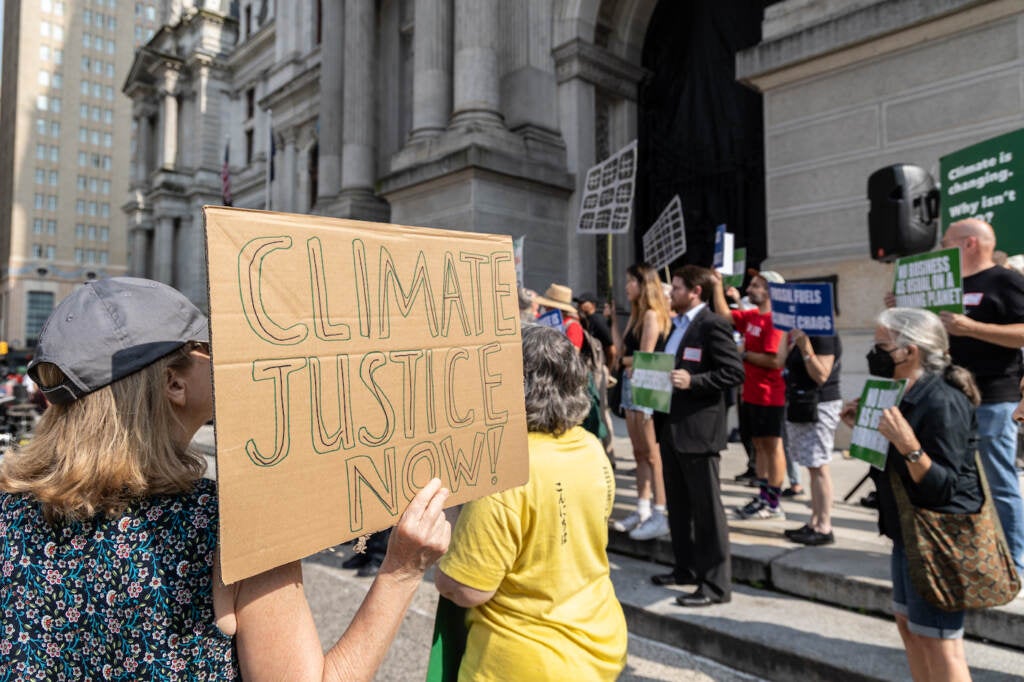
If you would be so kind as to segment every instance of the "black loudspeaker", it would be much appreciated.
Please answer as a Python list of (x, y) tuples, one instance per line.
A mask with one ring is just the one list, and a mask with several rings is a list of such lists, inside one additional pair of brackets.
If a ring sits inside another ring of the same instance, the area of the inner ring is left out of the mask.
[(924, 169), (910, 164), (895, 164), (875, 171), (868, 177), (867, 190), (870, 205), (868, 220), (871, 258), (889, 263), (897, 258), (929, 251), (935, 243), (939, 210), (939, 192), (933, 179)]

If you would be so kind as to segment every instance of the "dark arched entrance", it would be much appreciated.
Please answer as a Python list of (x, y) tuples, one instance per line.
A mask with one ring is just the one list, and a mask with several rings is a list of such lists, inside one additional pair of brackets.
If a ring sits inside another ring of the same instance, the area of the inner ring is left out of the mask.
[(763, 7), (773, 3), (748, 0), (661, 0), (652, 17), (645, 39), (642, 64), (650, 73), (641, 86), (639, 109), (639, 173), (637, 189), (635, 243), (638, 255), (643, 253), (642, 236), (676, 193), (680, 195), (685, 219), (688, 251), (675, 265), (690, 263), (709, 265), (713, 256), (715, 226), (724, 222), (736, 237), (736, 246), (746, 246), (748, 265), (758, 265), (766, 256), (766, 237), (762, 95), (735, 82), (735, 53), (760, 42)]

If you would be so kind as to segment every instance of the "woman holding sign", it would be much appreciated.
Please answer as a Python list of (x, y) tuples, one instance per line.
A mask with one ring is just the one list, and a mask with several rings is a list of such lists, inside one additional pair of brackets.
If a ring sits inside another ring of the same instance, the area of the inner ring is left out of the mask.
[(661, 351), (673, 326), (658, 272), (648, 264), (640, 263), (627, 268), (625, 289), (632, 308), (623, 340), (621, 406), (625, 410), (627, 427), (635, 459), (638, 498), (636, 511), (625, 518), (613, 522), (613, 528), (620, 532), (628, 532), (631, 539), (648, 540), (669, 534), (665, 491), (660, 451), (655, 432), (652, 409), (632, 403), (631, 381), (633, 356), (635, 351), (652, 352)]
[[(873, 468), (871, 474), (878, 492), (880, 532), (893, 540), (892, 560), (893, 608), (914, 681), (939, 680), (970, 680), (963, 645), (964, 611), (944, 611), (926, 600), (911, 582), (905, 545), (914, 539), (903, 537), (897, 500), (902, 488), (913, 507), (945, 513), (969, 514), (977, 512), (983, 503), (975, 456), (977, 426), (974, 409), (981, 397), (970, 372), (950, 363), (948, 337), (938, 317), (927, 310), (892, 307), (878, 316), (874, 346), (867, 356), (869, 371), (874, 376), (906, 380), (906, 387), (899, 405), (882, 410), (876, 428), (890, 442), (884, 472)], [(857, 411), (857, 401), (852, 401), (843, 408), (842, 419), (852, 428)]]
[(28, 447), (6, 455), (0, 467), (0, 565), (3, 574), (0, 604), (8, 630), (0, 643), (0, 678), (135, 679), (371, 679), (387, 651), (426, 569), (445, 551), (451, 533), (442, 509), (447, 493), (435, 478), (413, 499), (394, 532), (381, 571), (345, 633), (325, 656), (302, 587), (302, 566), (296, 561), (226, 587), (221, 580), (218, 559), (218, 505), (216, 483), (202, 478), (206, 459), (188, 448), (195, 432), (213, 416), (212, 366), (207, 319), (184, 295), (161, 283), (132, 277), (89, 281), (61, 302), (44, 325), (29, 372), (50, 402)]

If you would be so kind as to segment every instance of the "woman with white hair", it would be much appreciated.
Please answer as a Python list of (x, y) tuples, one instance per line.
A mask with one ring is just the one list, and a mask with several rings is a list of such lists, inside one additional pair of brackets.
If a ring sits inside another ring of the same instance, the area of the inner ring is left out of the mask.
[[(970, 679), (963, 643), (964, 611), (944, 611), (926, 600), (912, 584), (905, 545), (914, 539), (902, 537), (900, 514), (890, 472), (894, 472), (913, 507), (944, 513), (969, 514), (980, 510), (983, 499), (975, 458), (977, 427), (974, 408), (981, 400), (971, 372), (950, 363), (948, 336), (939, 318), (929, 311), (905, 308), (891, 308), (878, 315), (874, 346), (867, 356), (870, 373), (874, 376), (907, 380), (907, 387), (899, 405), (883, 411), (877, 429), (890, 442), (884, 472), (873, 468), (871, 474), (878, 492), (880, 532), (893, 540), (892, 558), (893, 608), (913, 679), (917, 682), (936, 680), (955, 681)], [(853, 400), (844, 407), (843, 420), (852, 427), (857, 405)]]

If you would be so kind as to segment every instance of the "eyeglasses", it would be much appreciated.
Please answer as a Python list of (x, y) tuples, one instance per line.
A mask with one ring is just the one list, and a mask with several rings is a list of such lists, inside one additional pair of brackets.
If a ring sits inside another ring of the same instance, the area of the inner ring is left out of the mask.
[(874, 344), (874, 350), (877, 352), (890, 354), (900, 349), (900, 347), (886, 348), (881, 344)]

